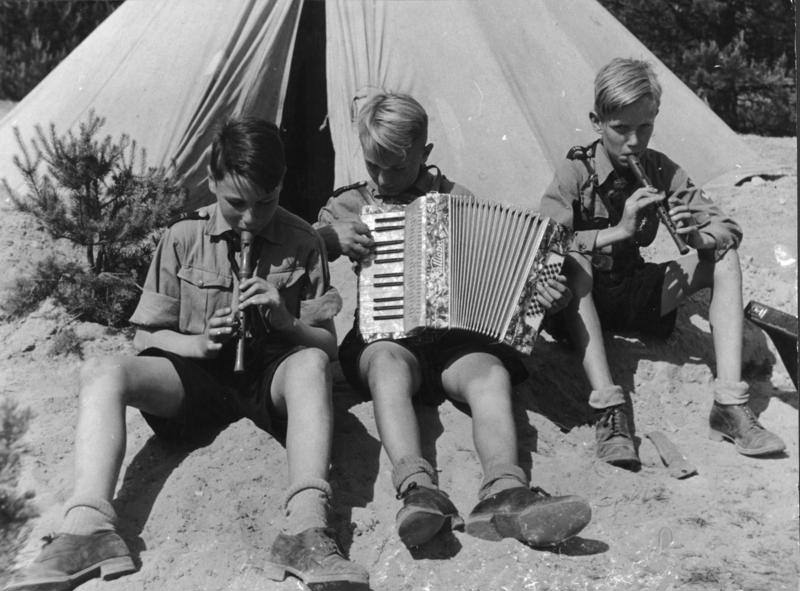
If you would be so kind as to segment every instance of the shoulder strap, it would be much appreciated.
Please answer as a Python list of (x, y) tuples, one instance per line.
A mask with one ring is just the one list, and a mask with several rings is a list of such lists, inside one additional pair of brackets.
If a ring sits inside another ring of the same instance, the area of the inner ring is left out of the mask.
[(175, 218), (169, 221), (167, 225), (170, 226), (177, 224), (179, 222), (187, 220), (204, 220), (208, 219), (209, 215), (207, 211), (203, 210), (193, 210), (195, 211), (184, 212)]
[(337, 197), (342, 194), (350, 190), (357, 189), (361, 188), (367, 185), (367, 181), (361, 181), (346, 186), (340, 187), (334, 190), (331, 197)]
[(567, 158), (571, 160), (578, 160), (583, 163), (589, 175), (587, 179), (581, 187), (581, 192), (591, 185), (591, 201), (588, 205), (588, 211), (593, 216), (595, 201), (599, 184), (594, 162), (595, 162), (595, 152), (599, 139), (587, 146), (574, 146), (567, 152)]

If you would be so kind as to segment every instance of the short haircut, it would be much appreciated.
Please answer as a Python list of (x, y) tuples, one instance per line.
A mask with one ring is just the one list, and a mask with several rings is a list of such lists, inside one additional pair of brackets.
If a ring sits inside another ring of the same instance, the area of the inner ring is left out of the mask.
[(362, 149), (365, 154), (369, 152), (374, 153), (381, 162), (393, 155), (404, 159), (416, 141), (427, 141), (428, 117), (426, 111), (418, 101), (406, 94), (380, 93), (369, 98), (359, 111), (357, 119), (357, 126)]
[(209, 166), (213, 178), (219, 182), (228, 174), (243, 177), (268, 192), (274, 190), (282, 180), (286, 167), (284, 150), (278, 127), (273, 123), (254, 117), (231, 117), (221, 124), (214, 135)]
[(594, 90), (594, 110), (600, 120), (604, 120), (614, 112), (635, 102), (643, 97), (651, 97), (658, 108), (660, 104), (662, 88), (651, 65), (645, 61), (628, 58), (615, 58), (599, 70), (595, 79)]

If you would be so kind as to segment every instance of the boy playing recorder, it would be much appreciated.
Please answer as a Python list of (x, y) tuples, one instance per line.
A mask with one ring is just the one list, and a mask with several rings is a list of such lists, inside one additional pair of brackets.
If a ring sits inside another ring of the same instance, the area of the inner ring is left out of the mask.
[[(342, 303), (337, 292), (329, 286), (324, 248), (312, 227), (277, 205), (286, 164), (277, 126), (260, 119), (242, 118), (224, 122), (213, 140), (209, 170), (209, 186), (217, 201), (167, 229), (155, 252), (138, 306), (130, 321), (138, 328), (133, 341), (140, 355), (88, 362), (81, 373), (80, 405), (75, 448), (76, 483), (57, 534), (49, 538), (37, 559), (5, 588), (9, 591), (70, 589), (92, 576), (116, 577), (136, 570), (129, 549), (116, 531), (116, 514), (111, 504), (124, 455), (126, 438), (125, 407), (138, 408), (159, 438), (190, 441), (245, 417), (286, 444), (289, 482), (285, 494), (285, 520), (264, 567), (268, 577), (281, 581), (290, 572), (310, 586), (332, 583), (366, 586), (369, 578), (365, 569), (344, 559), (327, 526), (327, 506), (332, 492), (328, 479), (333, 422), (329, 360), (337, 354), (331, 319)], [(244, 372), (234, 374), (236, 307), (248, 315), (253, 336), (246, 345)], [(236, 253), (243, 232), (254, 235), (251, 251), (254, 272), (237, 286)]]
[[(712, 439), (732, 441), (740, 454), (759, 456), (783, 451), (784, 443), (760, 424), (748, 405), (748, 385), (740, 379), (743, 325), (741, 273), (737, 249), (742, 237), (741, 228), (695, 186), (684, 170), (663, 154), (648, 148), (661, 101), (661, 86), (648, 62), (617, 57), (600, 69), (595, 80), (595, 106), (589, 117), (600, 138), (588, 147), (576, 147), (560, 165), (542, 199), (540, 212), (575, 231), (573, 246), (565, 266), (574, 298), (562, 313), (550, 319), (556, 332), (565, 331), (578, 351), (592, 389), (588, 403), (597, 411), (596, 434), (598, 458), (611, 464), (635, 470), (640, 466), (625, 408), (625, 392), (611, 379), (601, 331), (631, 331), (665, 337), (673, 330), (679, 301), (703, 288), (712, 289), (709, 314), (717, 366), (709, 424)], [(665, 218), (681, 240), (695, 251), (685, 256), (660, 264), (645, 262), (638, 249), (653, 242), (659, 225), (657, 205), (667, 200)], [(638, 161), (651, 186), (643, 188), (633, 169)]]

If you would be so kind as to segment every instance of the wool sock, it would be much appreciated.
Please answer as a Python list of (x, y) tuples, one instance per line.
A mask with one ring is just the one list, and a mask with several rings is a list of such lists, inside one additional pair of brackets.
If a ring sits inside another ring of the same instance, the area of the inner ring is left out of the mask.
[(434, 489), (438, 488), (435, 477), (435, 471), (429, 462), (423, 458), (416, 456), (407, 456), (400, 459), (393, 468), (392, 475), (393, 484), (398, 493), (402, 494), (413, 484)]
[(59, 532), (77, 535), (89, 535), (101, 531), (114, 530), (116, 523), (116, 514), (110, 502), (100, 498), (81, 497), (71, 499), (66, 505), (64, 516)]
[(327, 519), (329, 500), (332, 494), (332, 490), (329, 483), (322, 479), (316, 479), (310, 478), (294, 484), (287, 493), (285, 503), (285, 513), (286, 517), (284, 531), (292, 536), (311, 528), (327, 528)]
[(528, 480), (523, 470), (518, 466), (511, 464), (499, 464), (489, 468), (486, 473), (478, 493), (479, 500), (482, 500), (507, 489), (523, 487), (528, 487)]

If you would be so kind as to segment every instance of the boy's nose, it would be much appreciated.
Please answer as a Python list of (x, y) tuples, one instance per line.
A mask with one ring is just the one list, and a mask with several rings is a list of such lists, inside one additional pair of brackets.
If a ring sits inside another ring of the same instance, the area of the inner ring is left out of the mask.
[(253, 224), (256, 219), (256, 215), (252, 209), (246, 209), (242, 214), (241, 219), (243, 226), (247, 227)]

